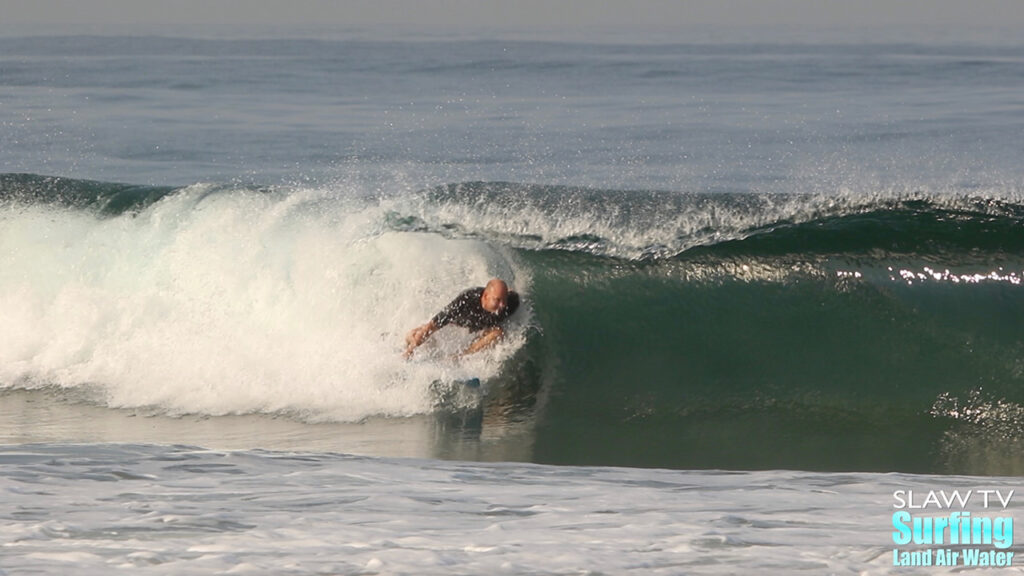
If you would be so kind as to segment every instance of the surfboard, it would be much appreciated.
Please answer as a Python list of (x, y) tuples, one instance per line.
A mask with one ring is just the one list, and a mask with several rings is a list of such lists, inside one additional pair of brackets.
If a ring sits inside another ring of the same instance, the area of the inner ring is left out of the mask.
[(429, 385), (435, 406), (451, 410), (460, 410), (478, 406), (482, 397), (481, 380), (476, 377), (448, 380), (436, 379)]
[(463, 378), (448, 380), (437, 379), (431, 382), (431, 389), (436, 391), (441, 390), (448, 390), (461, 388), (478, 389), (481, 387), (481, 382), (479, 378), (475, 377), (471, 377), (469, 378)]

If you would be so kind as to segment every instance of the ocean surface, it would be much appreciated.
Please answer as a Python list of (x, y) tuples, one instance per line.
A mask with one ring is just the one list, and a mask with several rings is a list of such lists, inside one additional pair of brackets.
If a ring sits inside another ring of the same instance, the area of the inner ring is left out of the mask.
[[(550, 574), (915, 573), (898, 565), (899, 552), (938, 549), (920, 541), (900, 547), (893, 531), (897, 491), (974, 491), (976, 499), (956, 510), (1011, 517), (1020, 505), (981, 507), (980, 490), (1020, 490), (1024, 467), (1024, 43), (976, 40), (825, 42), (627, 41), (288, 36), (259, 39), (144, 35), (21, 35), (7, 30), (0, 45), (0, 574), (215, 573), (332, 574)], [(447, 327), (406, 362), (402, 339), (464, 289), (505, 278), (524, 298), (500, 346), (462, 361), (450, 360), (472, 337)], [(926, 565), (918, 573), (950, 573), (974, 567)]]

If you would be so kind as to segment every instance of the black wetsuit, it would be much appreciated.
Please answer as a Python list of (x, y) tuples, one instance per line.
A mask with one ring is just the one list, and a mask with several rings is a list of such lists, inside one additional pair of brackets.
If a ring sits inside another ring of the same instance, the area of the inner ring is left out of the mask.
[(516, 311), (520, 303), (518, 292), (508, 291), (506, 306), (500, 314), (494, 314), (484, 309), (481, 304), (481, 298), (484, 291), (483, 286), (466, 290), (459, 295), (431, 320), (438, 329), (450, 323), (459, 326), (465, 327), (474, 332), (498, 326)]

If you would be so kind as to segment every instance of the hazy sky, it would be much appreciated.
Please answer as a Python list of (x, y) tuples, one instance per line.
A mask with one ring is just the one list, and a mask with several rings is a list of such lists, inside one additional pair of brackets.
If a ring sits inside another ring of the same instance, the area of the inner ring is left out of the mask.
[(641, 0), (619, 1), (576, 0), (111, 0), (0, 0), (0, 20), (7, 31), (20, 25), (93, 25), (188, 26), (201, 24), (238, 27), (297, 26), (345, 29), (393, 27), (426, 33), (473, 30), (520, 31), (575, 34), (599, 30), (628, 32), (690, 30), (708, 27), (815, 30), (876, 30), (894, 27), (949, 32), (995, 28), (1024, 31), (1024, 0)]

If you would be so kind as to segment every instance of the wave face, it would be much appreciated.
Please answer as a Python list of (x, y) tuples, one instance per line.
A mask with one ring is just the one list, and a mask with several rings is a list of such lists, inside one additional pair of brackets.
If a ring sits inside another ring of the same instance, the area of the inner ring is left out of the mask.
[[(0, 352), (0, 387), (56, 387), (110, 407), (147, 407), (173, 414), (281, 413), (302, 419), (352, 421), (378, 415), (400, 417), (438, 410), (430, 384), (475, 374), (487, 382), (486, 412), (533, 426), (533, 459), (543, 462), (741, 469), (762, 468), (929, 472), (1020, 473), (1024, 419), (1024, 349), (1019, 328), (1024, 317), (1024, 205), (1004, 191), (968, 196), (921, 192), (849, 196), (711, 194), (623, 191), (484, 182), (457, 184), (391, 197), (360, 197), (349, 190), (217, 187), (145, 188), (21, 175), (0, 176), (0, 313), (8, 326)], [(528, 303), (501, 348), (458, 365), (442, 359), (467, 341), (453, 330), (410, 364), (397, 357), (403, 335), (461, 290), (494, 275), (509, 278)]]

